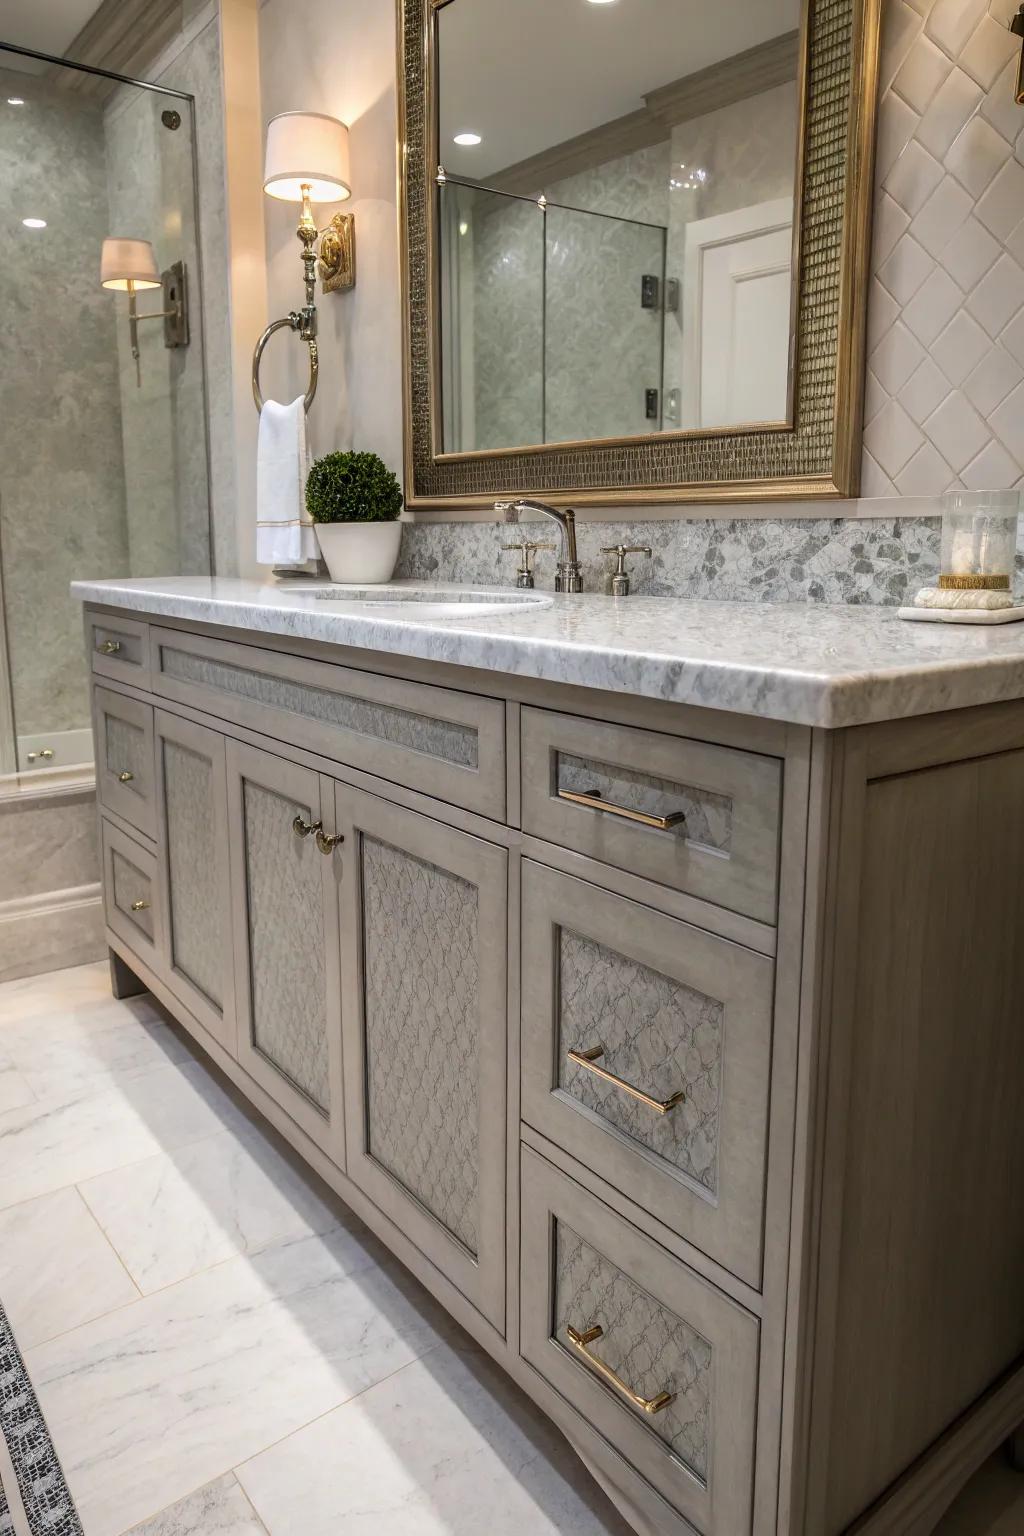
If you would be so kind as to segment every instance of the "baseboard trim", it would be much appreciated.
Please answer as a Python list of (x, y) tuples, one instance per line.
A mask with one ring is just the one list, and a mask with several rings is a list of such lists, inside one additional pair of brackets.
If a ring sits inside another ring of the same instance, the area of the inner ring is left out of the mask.
[(0, 903), (0, 981), (16, 980), (55, 969), (87, 963), (103, 958), (105, 953), (102, 889), (98, 881), (85, 885), (19, 897)]
[(846, 1536), (930, 1536), (939, 1520), (975, 1472), (1024, 1423), (1024, 1363), (1016, 1365), (960, 1418), (848, 1532)]

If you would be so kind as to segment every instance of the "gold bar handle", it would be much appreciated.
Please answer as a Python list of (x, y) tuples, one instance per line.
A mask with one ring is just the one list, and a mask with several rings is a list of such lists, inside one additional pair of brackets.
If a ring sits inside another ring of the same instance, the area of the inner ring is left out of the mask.
[(116, 640), (108, 639), (99, 646), (100, 653), (107, 655), (114, 655), (120, 652), (122, 643)]
[(634, 1392), (610, 1367), (589, 1349), (590, 1344), (603, 1336), (604, 1330), (598, 1325), (579, 1332), (571, 1325), (567, 1325), (567, 1336), (575, 1349), (598, 1375), (623, 1396), (634, 1408), (647, 1415), (654, 1415), (664, 1410), (674, 1401), (675, 1393), (664, 1391), (649, 1399)]
[(131, 783), (134, 779), (134, 774), (128, 770), (123, 770), (117, 774), (118, 783), (125, 784)]
[(652, 815), (615, 804), (604, 800), (596, 789), (580, 792), (559, 789), (557, 798), (617, 817), (660, 831), (673, 831), (680, 826), (685, 824), (686, 818), (685, 813), (679, 812), (662, 817)]
[(604, 1055), (604, 1048), (599, 1046), (587, 1051), (570, 1050), (567, 1054), (568, 1060), (590, 1072), (624, 1092), (660, 1116), (666, 1115), (685, 1100), (685, 1092), (679, 1091), (666, 1100), (658, 1100), (595, 1063)]
[(141, 912), (149, 909), (150, 903), (144, 900), (140, 899), (131, 903), (130, 911), (135, 912)]

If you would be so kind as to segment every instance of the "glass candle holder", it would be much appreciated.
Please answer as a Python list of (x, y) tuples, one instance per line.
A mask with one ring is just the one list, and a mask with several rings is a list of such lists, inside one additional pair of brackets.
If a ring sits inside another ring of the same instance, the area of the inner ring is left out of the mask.
[(940, 585), (942, 589), (1010, 591), (1013, 584), (1021, 495), (1016, 491), (955, 491), (943, 496)]

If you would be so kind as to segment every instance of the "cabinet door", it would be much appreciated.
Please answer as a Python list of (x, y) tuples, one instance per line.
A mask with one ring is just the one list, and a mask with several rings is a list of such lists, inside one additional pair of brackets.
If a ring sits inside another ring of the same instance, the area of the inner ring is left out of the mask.
[(214, 731), (159, 710), (155, 714), (158, 867), (162, 884), (165, 946), (164, 967), (167, 982), (190, 1011), (231, 1054), (235, 1054), (234, 974), (232, 966), (225, 746), (224, 738)]
[(337, 929), (337, 854), (321, 851), (314, 830), (330, 816), (331, 784), (313, 771), (229, 739), (227, 746), (229, 828), (238, 1028), (238, 1062), (340, 1167), (344, 1151)]
[(341, 916), (348, 1174), (500, 1331), (504, 1329), (507, 855), (504, 849), (339, 783), (335, 791), (338, 830), (344, 834)]

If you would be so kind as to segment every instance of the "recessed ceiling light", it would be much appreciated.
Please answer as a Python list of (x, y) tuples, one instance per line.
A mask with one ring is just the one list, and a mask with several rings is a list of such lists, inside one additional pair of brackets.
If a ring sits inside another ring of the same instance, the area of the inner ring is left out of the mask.
[(43, 229), (47, 227), (47, 221), (42, 219), (29, 217), (22, 220), (23, 225), (27, 228), (32, 229)]
[(7, 98), (7, 104), (15, 106), (20, 106), (25, 104), (24, 99), (15, 96)]
[(459, 133), (454, 136), (454, 144), (462, 146), (474, 146), (478, 145), (482, 142), (480, 134), (468, 131)]
[(604, 4), (614, 3), (614, 0), (589, 0), (589, 3), (597, 5)]

